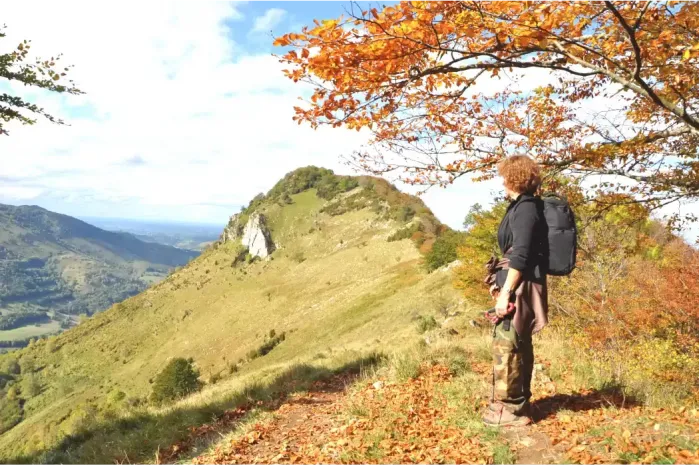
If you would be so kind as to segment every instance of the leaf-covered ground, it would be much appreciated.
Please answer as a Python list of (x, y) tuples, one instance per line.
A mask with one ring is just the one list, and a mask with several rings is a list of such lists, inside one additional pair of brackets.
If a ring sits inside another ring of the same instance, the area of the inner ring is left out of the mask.
[(237, 433), (202, 455), (192, 459), (195, 464), (241, 464), (260, 463), (305, 464), (332, 463), (519, 463), (530, 464), (553, 463), (615, 463), (696, 464), (699, 460), (697, 436), (699, 418), (696, 409), (661, 410), (639, 406), (611, 390), (607, 392), (558, 386), (540, 373), (535, 379), (534, 424), (525, 428), (509, 429), (492, 429), (481, 426), (479, 412), (487, 402), (485, 395), (490, 368), (487, 364), (475, 362), (467, 369), (451, 367), (440, 363), (424, 364), (418, 377), (399, 382), (390, 377), (369, 377), (353, 382), (346, 376), (339, 376), (323, 382), (317, 382), (310, 391), (277, 401), (272, 416), (240, 426), (241, 421), (254, 406), (243, 407), (222, 417), (214, 423), (194, 430), (189, 440), (174, 446), (160, 457), (162, 462), (176, 461), (179, 453), (193, 444), (198, 437), (239, 426)]

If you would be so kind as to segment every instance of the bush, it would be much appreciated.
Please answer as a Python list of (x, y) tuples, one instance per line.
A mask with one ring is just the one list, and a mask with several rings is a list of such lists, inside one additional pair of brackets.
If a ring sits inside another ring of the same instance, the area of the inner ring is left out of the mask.
[(111, 406), (119, 405), (126, 398), (126, 394), (122, 391), (115, 389), (111, 391), (110, 391), (108, 395), (107, 396), (107, 404)]
[(395, 376), (398, 381), (403, 382), (419, 377), (421, 373), (421, 358), (419, 354), (414, 354), (411, 352), (406, 352), (395, 355), (392, 359), (391, 363)]
[(402, 206), (398, 206), (391, 209), (390, 213), (390, 217), (395, 220), (405, 223), (413, 219), (415, 215), (415, 210), (411, 206), (403, 205)]
[(41, 386), (35, 375), (30, 373), (23, 376), (21, 381), (20, 388), (22, 395), (24, 399), (35, 397), (41, 393)]
[[(283, 341), (284, 341), (286, 336), (285, 332), (283, 332), (278, 335), (277, 336), (275, 331), (275, 336), (271, 337), (264, 342), (261, 346), (256, 349), (250, 350), (247, 354), (247, 359), (252, 360), (264, 356), (270, 352)], [(274, 330), (270, 332), (270, 336), (274, 331)]]
[(306, 259), (304, 254), (302, 251), (298, 251), (294, 253), (289, 257), (295, 262), (299, 263), (303, 263)]
[(420, 315), (417, 320), (417, 327), (418, 333), (422, 334), (428, 331), (439, 327), (439, 325), (433, 316), (424, 316)]
[(289, 194), (285, 192), (281, 197), (281, 202), (284, 204), (292, 204), (293, 202), (293, 201)]
[(22, 410), (20, 404), (20, 400), (15, 398), (12, 399), (6, 398), (0, 398), (0, 435), (12, 428), (22, 420)]
[(450, 230), (437, 237), (430, 251), (425, 254), (424, 263), (428, 271), (433, 271), (454, 261), (457, 259), (457, 249), (463, 242), (465, 238), (465, 234), (457, 231)]
[(20, 366), (16, 358), (10, 356), (4, 360), (4, 364), (0, 367), (0, 371), (4, 372), (4, 373), (16, 375), (20, 374), (21, 370)]
[[(266, 198), (270, 200), (276, 200), (281, 203), (289, 205), (292, 201), (290, 196), (304, 191), (315, 187), (318, 197), (328, 200), (332, 199), (338, 194), (348, 191), (356, 187), (360, 184), (356, 178), (335, 175), (331, 170), (312, 166), (308, 166), (293, 171), (289, 173), (272, 188), (267, 194)], [(252, 211), (249, 206), (248, 211)], [(256, 206), (251, 204), (252, 208)]]
[(154, 381), (153, 390), (149, 400), (155, 404), (160, 404), (173, 401), (195, 392), (201, 388), (201, 383), (198, 379), (200, 373), (192, 366), (192, 361), (182, 358), (175, 358), (158, 374)]
[(423, 228), (421, 222), (417, 222), (398, 230), (390, 236), (388, 237), (387, 241), (390, 242), (398, 241), (409, 238), (412, 239), (413, 235), (418, 232), (421, 232)]
[[(676, 394), (688, 393), (695, 379), (699, 361), (698, 307), (693, 305), (699, 292), (699, 252), (680, 238), (671, 234), (666, 226), (652, 219), (650, 213), (635, 203), (612, 206), (607, 199), (576, 205), (576, 215), (579, 221), (578, 254), (578, 267), (569, 277), (549, 277), (550, 308), (559, 316), (550, 324), (558, 327), (580, 352), (594, 361), (593, 367), (607, 379), (620, 383), (638, 399), (661, 406)], [(497, 228), (507, 206), (500, 202), (492, 210), (472, 209), (465, 223), (469, 229), (459, 253), (462, 264), (455, 272), (456, 284), (474, 305), (489, 305), (492, 301), (483, 282), (484, 264), (497, 247)]]

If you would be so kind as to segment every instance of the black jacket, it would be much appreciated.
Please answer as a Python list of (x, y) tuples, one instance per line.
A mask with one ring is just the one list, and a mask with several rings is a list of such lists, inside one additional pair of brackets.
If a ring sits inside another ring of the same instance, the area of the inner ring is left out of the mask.
[[(528, 194), (520, 194), (508, 207), (507, 211), (500, 224), (498, 231), (498, 242), (503, 256), (510, 259), (510, 267), (523, 272), (523, 279), (541, 283), (546, 277), (545, 264), (546, 250), (548, 231), (543, 210), (543, 202), (539, 197)], [(506, 281), (502, 275), (506, 276), (506, 272), (498, 275), (498, 282)]]

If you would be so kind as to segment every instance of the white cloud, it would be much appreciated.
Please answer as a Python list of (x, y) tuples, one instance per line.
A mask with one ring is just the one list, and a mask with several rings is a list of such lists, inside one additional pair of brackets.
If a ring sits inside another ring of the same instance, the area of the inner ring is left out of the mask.
[(0, 197), (6, 197), (15, 199), (23, 201), (29, 201), (36, 198), (40, 196), (43, 192), (40, 188), (36, 188), (21, 186), (0, 186)]
[(251, 32), (255, 33), (258, 32), (268, 32), (278, 25), (286, 16), (286, 11), (282, 9), (276, 8), (271, 8), (266, 11), (264, 15), (256, 18), (255, 19), (253, 28)]
[[(12, 135), (0, 139), (2, 157), (0, 202), (21, 203), (32, 193), (61, 201), (73, 216), (99, 201), (112, 206), (129, 205), (138, 211), (130, 216), (151, 214), (214, 220), (230, 215), (236, 205), (245, 204), (258, 192), (268, 190), (282, 175), (302, 165), (315, 164), (346, 172), (337, 157), (351, 152), (367, 139), (365, 133), (324, 127), (316, 131), (292, 121), (293, 109), (303, 88), (282, 75), (282, 65), (272, 55), (247, 55), (232, 41), (225, 22), (241, 17), (234, 5), (216, 2), (139, 5), (138, 15), (128, 8), (105, 9), (102, 5), (82, 3), (73, 6), (41, 3), (42, 16), (32, 14), (38, 5), (24, 2), (6, 6), (2, 16), (8, 27), (8, 37), (0, 42), (1, 47), (14, 47), (22, 38), (31, 38), (35, 54), (48, 57), (62, 51), (66, 64), (76, 64), (70, 75), (87, 94), (80, 96), (59, 96), (23, 87), (13, 87), (13, 92), (26, 96), (31, 92), (34, 100), (51, 112), (69, 122), (71, 126), (57, 126), (45, 121), (30, 127), (14, 125), (8, 128)], [(67, 14), (76, 7), (82, 11), (80, 15)], [(86, 117), (85, 109), (93, 109)]]

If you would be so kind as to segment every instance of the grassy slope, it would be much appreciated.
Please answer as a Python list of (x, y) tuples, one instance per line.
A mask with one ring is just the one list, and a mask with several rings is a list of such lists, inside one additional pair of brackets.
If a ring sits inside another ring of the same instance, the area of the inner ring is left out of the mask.
[[(56, 443), (64, 432), (71, 432), (71, 411), (90, 402), (99, 405), (107, 394), (117, 388), (131, 397), (145, 398), (150, 390), (149, 380), (174, 356), (193, 357), (205, 378), (220, 372), (227, 375), (226, 364), (237, 361), (262, 343), (269, 330), (290, 332), (285, 340), (269, 354), (242, 366), (241, 371), (208, 388), (190, 403), (206, 405), (222, 400), (244, 381), (272, 377), (291, 364), (312, 360), (321, 353), (338, 355), (368, 353), (375, 347), (389, 348), (416, 337), (411, 320), (418, 313), (431, 313), (428, 297), (441, 290), (450, 291), (450, 276), (443, 273), (425, 274), (419, 266), (419, 253), (409, 240), (388, 243), (385, 239), (401, 225), (396, 222), (382, 220), (366, 209), (333, 217), (318, 212), (324, 202), (309, 191), (293, 196), (294, 203), (286, 207), (272, 206), (267, 210), (273, 237), (279, 247), (271, 261), (257, 262), (242, 268), (230, 267), (237, 250), (233, 243), (210, 249), (163, 282), (46, 343), (22, 351), (22, 360), (33, 359), (44, 391), (25, 403), (26, 419), (0, 438), (0, 455), (7, 457), (40, 452)], [(90, 456), (89, 461), (112, 461), (108, 456)]]

